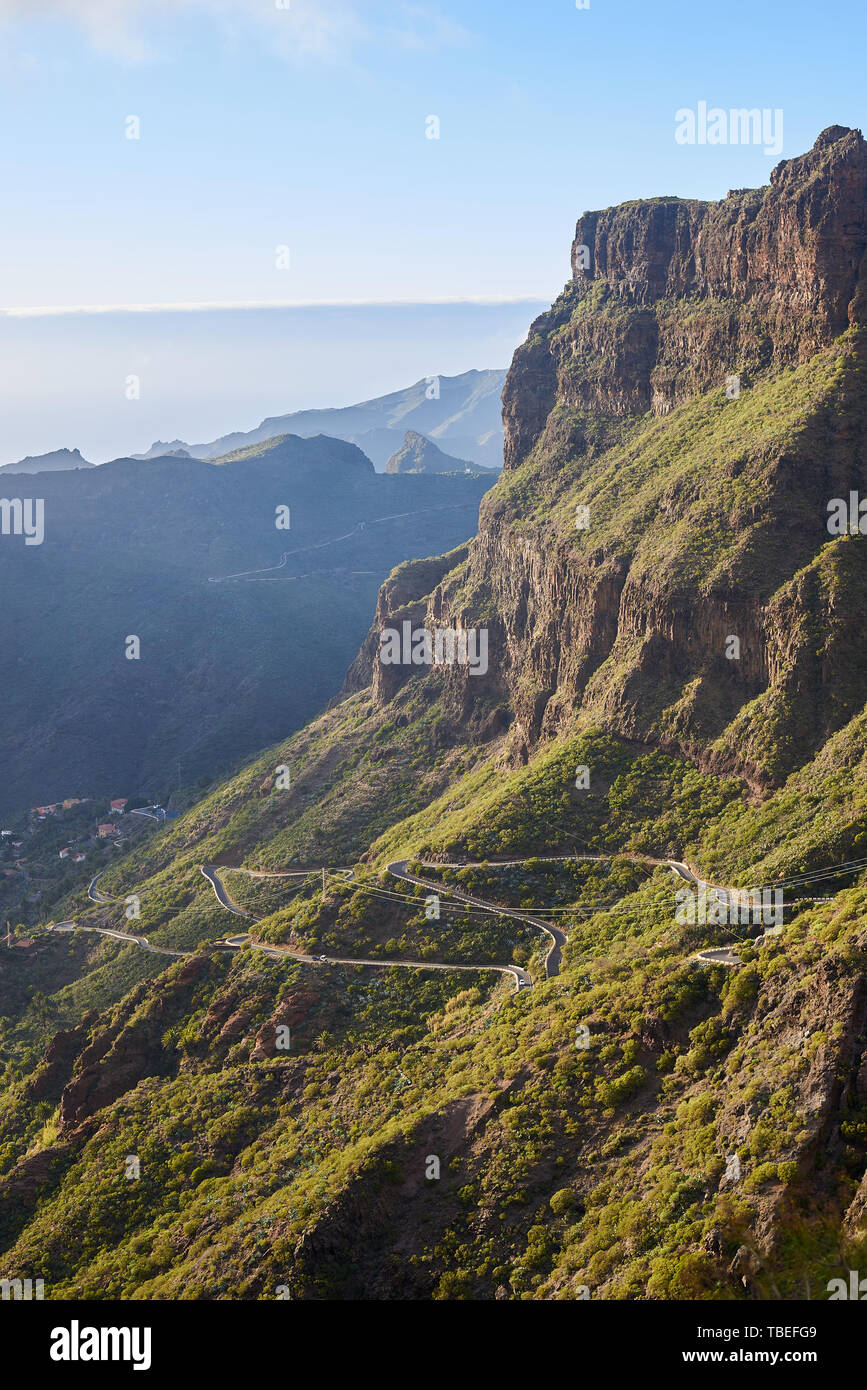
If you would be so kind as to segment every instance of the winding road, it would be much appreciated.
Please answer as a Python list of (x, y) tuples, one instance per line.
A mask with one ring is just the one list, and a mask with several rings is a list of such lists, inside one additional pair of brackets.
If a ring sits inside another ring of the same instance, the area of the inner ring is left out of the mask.
[(546, 978), (558, 976), (562, 950), (568, 939), (565, 933), (555, 925), (521, 910), (499, 906), (439, 883), (407, 873), (407, 859), (389, 863), (386, 870), (393, 876), (406, 882), (427, 888), (436, 895), (451, 897), (497, 915), (506, 916), (523, 921), (544, 933), (552, 941), (545, 958)]
[(92, 901), (103, 904), (109, 903), (115, 901), (101, 892), (96, 886), (98, 879), (107, 871), (103, 869), (93, 876), (88, 886), (87, 895)]
[[(425, 888), (440, 897), (449, 897), (489, 913), (522, 921), (542, 932), (552, 942), (544, 959), (546, 979), (559, 975), (563, 946), (569, 941), (566, 933), (554, 923), (528, 912), (488, 901), (435, 881), (407, 872), (408, 859), (389, 862), (386, 871), (399, 880)], [(702, 879), (683, 861), (655, 859), (649, 856), (629, 855), (632, 859), (659, 867), (666, 866), (678, 877), (697, 890), (712, 890), (724, 906), (738, 906), (747, 890), (729, 889)], [(411, 968), (480, 970), (489, 969), (515, 976), (518, 989), (532, 987), (532, 977), (519, 966), (460, 966), (452, 964), (408, 961), (392, 961), (387, 964)], [(253, 921), (262, 920), (259, 916), (240, 907), (231, 897), (219, 876), (226, 866), (201, 866), (201, 871), (211, 884), (219, 902), (229, 911)], [(711, 948), (695, 953), (692, 959), (701, 963), (740, 967), (741, 961), (735, 943), (728, 946)], [(273, 955), (287, 954), (296, 959), (311, 963), (384, 965), (382, 961), (329, 957), (314, 958), (283, 948), (266, 948), (252, 943), (256, 949), (262, 949)], [(529, 856), (544, 862), (563, 862), (574, 860), (600, 862), (612, 856), (575, 854), (563, 856)], [(322, 870), (294, 873), (239, 869), (253, 877), (305, 877)], [(774, 928), (749, 943), (754, 946), (764, 945), (767, 939), (779, 935), (779, 928)], [(527, 860), (488, 861), (490, 866), (502, 867), (525, 864)], [(429, 865), (431, 867), (482, 867), (479, 863)], [(229, 944), (243, 944), (240, 938), (229, 938)]]
[[(280, 946), (268, 945), (251, 941), (248, 935), (240, 935), (226, 939), (228, 945), (239, 948), (245, 944), (274, 958), (288, 957), (310, 965), (362, 965), (383, 968), (395, 967), (428, 970), (475, 972), (491, 971), (512, 976), (516, 981), (516, 990), (532, 987), (532, 979), (528, 972), (516, 965), (439, 963), (427, 961), (374, 959), (353, 957), (311, 956)], [(261, 916), (243, 908), (233, 900), (219, 874), (226, 871), (226, 866), (202, 865), (199, 870), (211, 885), (220, 904), (230, 912), (255, 922), (261, 920)], [(242, 869), (235, 869), (255, 877), (307, 877), (319, 874), (321, 870), (296, 873), (257, 871)], [(351, 876), (353, 871), (343, 871)]]
[[(551, 938), (552, 944), (545, 958), (546, 975), (549, 979), (559, 973), (562, 948), (568, 939), (564, 932), (554, 924), (526, 912), (500, 906), (406, 872), (407, 860), (388, 864), (388, 871), (394, 876), (427, 888), (436, 893), (451, 896), (487, 911), (520, 919), (539, 929)], [(750, 890), (728, 888), (700, 878), (684, 861), (632, 854), (625, 854), (630, 860), (667, 868), (697, 891), (712, 891), (721, 906), (738, 909), (746, 903), (752, 904), (754, 895)], [(704, 964), (717, 964), (738, 968), (742, 963), (737, 950), (738, 945), (748, 944), (756, 948), (781, 934), (782, 926), (775, 926), (756, 938), (696, 952), (691, 959)], [(576, 860), (584, 862), (601, 862), (614, 856), (573, 854), (561, 856), (529, 856), (540, 862), (566, 862)], [(519, 866), (528, 863), (527, 859), (486, 861), (489, 867)], [(477, 861), (466, 863), (438, 863), (427, 867), (478, 868), (483, 865)]]
[[(436, 507), (373, 518), (356, 523), (350, 532), (316, 543), (283, 552), (277, 565), (245, 572), (240, 572), (226, 576), (209, 578), (209, 583), (219, 583), (238, 580), (257, 581), (260, 576), (271, 574), (285, 567), (290, 557), (322, 549), (349, 539), (363, 532), (370, 526), (388, 521), (428, 515), (435, 512), (461, 510), (478, 505), (474, 500), (461, 503), (440, 505)], [(300, 578), (308, 576), (294, 576)]]
[(192, 954), (192, 952), (159, 947), (152, 945), (146, 937), (129, 934), (113, 929), (101, 928), (87, 924), (80, 924), (73, 919), (55, 924), (49, 924), (48, 931), (71, 932), (77, 930), (89, 931), (105, 936), (120, 940), (129, 944), (134, 944), (153, 953), (177, 958)]
[[(283, 946), (253, 941), (247, 932), (213, 942), (215, 946), (237, 950), (247, 946), (274, 959), (288, 958), (310, 965), (358, 965), (379, 968), (399, 968), (477, 973), (492, 972), (514, 978), (516, 991), (532, 987), (532, 976), (520, 966), (489, 963), (465, 964), (410, 960), (387, 960), (355, 957), (311, 956)], [(408, 859), (389, 862), (386, 871), (398, 880), (427, 889), (439, 897), (448, 897), (494, 915), (509, 917), (527, 923), (548, 938), (551, 943), (544, 959), (546, 979), (559, 975), (563, 947), (569, 938), (558, 925), (526, 911), (491, 902), (446, 885), (408, 872)], [(228, 871), (240, 872), (254, 878), (306, 878), (320, 875), (324, 870), (273, 871), (248, 869), (235, 866), (201, 865), (199, 870), (209, 883), (220, 905), (232, 914), (257, 923), (263, 916), (240, 906), (232, 897), (220, 875)], [(697, 889), (712, 889), (724, 905), (740, 905), (747, 890), (730, 889), (700, 879), (684, 861), (654, 859), (649, 856), (629, 855), (633, 860), (670, 868), (676, 876)], [(151, 945), (147, 937), (70, 921), (50, 925), (49, 930), (62, 931), (87, 930), (132, 944), (154, 953), (179, 958), (194, 953)], [(698, 951), (691, 959), (704, 963), (735, 967), (741, 964), (735, 944)], [(575, 860), (601, 862), (611, 855), (529, 856), (543, 862), (564, 862)], [(104, 905), (115, 901), (96, 886), (105, 869), (93, 876), (86, 891), (91, 901)], [(522, 866), (529, 860), (488, 860), (488, 867)], [(748, 944), (757, 946), (780, 934), (781, 928), (776, 926)], [(430, 864), (431, 868), (464, 868), (481, 867), (480, 863)], [(354, 878), (354, 869), (326, 870), (347, 880)]]

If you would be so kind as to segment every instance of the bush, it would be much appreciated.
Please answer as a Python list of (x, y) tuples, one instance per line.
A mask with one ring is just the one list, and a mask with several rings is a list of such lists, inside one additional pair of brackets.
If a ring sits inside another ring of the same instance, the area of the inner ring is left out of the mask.
[(604, 1107), (609, 1108), (623, 1102), (639, 1091), (645, 1084), (647, 1080), (647, 1074), (642, 1066), (636, 1066), (610, 1081), (598, 1081), (596, 1089), (597, 1098)]
[(734, 972), (730, 977), (728, 987), (725, 994), (724, 1013), (726, 1017), (739, 1010), (747, 1011), (755, 1002), (758, 995), (760, 980), (757, 967), (753, 964)]
[(549, 1201), (549, 1205), (554, 1215), (559, 1216), (564, 1215), (574, 1204), (575, 1198), (570, 1188), (565, 1188), (558, 1191), (552, 1195)]
[(778, 1180), (779, 1176), (778, 1167), (788, 1167), (789, 1165), (779, 1165), (769, 1162), (760, 1165), (748, 1176), (744, 1184), (744, 1190), (751, 1193), (764, 1184)]

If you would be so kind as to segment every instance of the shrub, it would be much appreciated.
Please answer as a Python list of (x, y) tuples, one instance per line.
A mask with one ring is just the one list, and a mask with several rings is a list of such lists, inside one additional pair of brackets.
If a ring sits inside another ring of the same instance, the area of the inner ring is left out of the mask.
[(778, 1164), (768, 1162), (760, 1165), (748, 1176), (744, 1184), (744, 1190), (751, 1193), (764, 1184), (778, 1180)]
[(567, 1187), (558, 1191), (552, 1195), (549, 1201), (549, 1205), (554, 1215), (559, 1216), (564, 1215), (574, 1204), (575, 1199), (572, 1190)]
[(604, 1107), (608, 1108), (622, 1103), (640, 1090), (645, 1084), (647, 1080), (647, 1074), (642, 1066), (635, 1066), (619, 1076), (609, 1081), (598, 1081), (596, 1089), (597, 1098)]
[(753, 963), (731, 974), (725, 996), (724, 1014), (727, 1018), (734, 1012), (741, 1010), (745, 1012), (754, 1004), (758, 995), (760, 980), (757, 967)]

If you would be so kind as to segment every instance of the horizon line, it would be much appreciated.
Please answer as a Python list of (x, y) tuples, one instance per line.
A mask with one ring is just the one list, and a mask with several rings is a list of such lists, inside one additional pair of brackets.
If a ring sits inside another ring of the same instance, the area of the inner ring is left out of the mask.
[(60, 305), (0, 307), (0, 317), (12, 318), (133, 313), (240, 311), (295, 308), (406, 307), (422, 307), (472, 305), (487, 306), (551, 303), (550, 297), (541, 295), (483, 296), (449, 296), (425, 299), (404, 298), (394, 299), (340, 299), (320, 300), (163, 302), (103, 305)]

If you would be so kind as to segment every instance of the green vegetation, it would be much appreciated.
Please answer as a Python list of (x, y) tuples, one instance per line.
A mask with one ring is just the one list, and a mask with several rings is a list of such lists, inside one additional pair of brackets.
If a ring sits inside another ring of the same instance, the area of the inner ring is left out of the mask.
[[(0, 1248), (7, 1271), (45, 1279), (49, 1297), (156, 1299), (475, 1299), (795, 1299), (825, 1296), (827, 1280), (867, 1259), (867, 1014), (867, 741), (863, 537), (827, 535), (825, 501), (867, 481), (863, 341), (857, 328), (779, 363), (759, 312), (722, 298), (659, 303), (657, 318), (687, 341), (722, 344), (737, 328), (738, 362), (719, 362), (719, 388), (696, 390), (692, 368), (661, 356), (652, 369), (671, 411), (603, 413), (587, 404), (613, 383), (626, 393), (647, 310), (602, 284), (569, 287), (517, 359), (532, 366), (534, 432), (523, 461), (490, 492), (480, 543), (398, 568), (382, 592), (383, 613), (488, 626), (496, 659), (481, 681), (447, 667), (374, 673), (375, 639), (362, 648), (341, 701), (201, 795), (181, 816), (122, 850), (99, 882), (110, 902), (88, 901), (81, 880), (56, 875), (0, 960)], [(724, 887), (782, 888), (783, 931), (760, 942), (759, 924), (679, 920), (672, 860)], [(119, 940), (48, 930), (51, 921), (118, 927), (129, 894), (141, 902), (135, 931), (186, 956), (170, 960)], [(547, 937), (509, 909), (558, 923), (568, 937), (557, 974), (546, 975)], [(200, 870), (214, 864), (244, 919), (227, 912)], [(734, 365), (744, 373), (740, 399), (725, 401), (721, 378)], [(724, 964), (696, 958), (710, 946), (728, 946)], [(403, 859), (424, 887), (388, 873)], [(744, 638), (737, 662), (723, 653), (732, 632)], [(573, 521), (582, 502), (594, 518), (586, 534)], [(350, 962), (295, 960), (277, 947)], [(253, 468), (269, 451), (253, 448), (236, 462)], [(756, 196), (736, 194), (734, 211), (747, 216)], [(529, 989), (493, 967), (525, 969)], [(291, 789), (279, 789), (274, 769), (291, 768)]]

